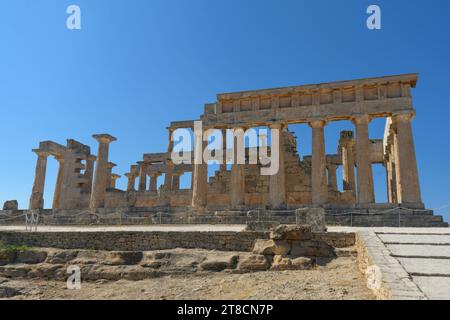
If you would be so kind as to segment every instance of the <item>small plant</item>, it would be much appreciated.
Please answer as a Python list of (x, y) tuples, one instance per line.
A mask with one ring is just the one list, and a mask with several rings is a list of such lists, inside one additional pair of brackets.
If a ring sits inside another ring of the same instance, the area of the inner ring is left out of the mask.
[(28, 249), (30, 248), (26, 246), (8, 245), (7, 245), (0, 241), (0, 259), (9, 259), (14, 258), (17, 253), (17, 252), (30, 250)]

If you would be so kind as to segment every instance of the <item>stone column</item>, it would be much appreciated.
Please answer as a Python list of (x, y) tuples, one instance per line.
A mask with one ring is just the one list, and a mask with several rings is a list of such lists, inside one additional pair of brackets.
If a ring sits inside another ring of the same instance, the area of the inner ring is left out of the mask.
[(173, 151), (174, 143), (172, 139), (172, 136), (173, 132), (172, 128), (168, 127), (170, 128), (167, 128), (169, 132), (168, 143), (168, 157), (171, 158), (171, 152)]
[[(238, 146), (244, 146), (244, 153), (245, 151), (244, 140), (244, 136), (243, 132), (245, 132), (244, 128), (235, 128), (235, 130), (242, 130), (241, 133), (243, 134), (233, 134), (233, 162), (231, 168), (231, 177), (230, 194), (231, 208), (239, 209), (245, 205), (245, 181), (244, 164), (238, 164), (238, 160), (243, 157), (238, 157)], [(245, 159), (245, 153), (243, 158)]]
[(223, 162), (220, 166), (220, 171), (224, 172), (227, 171), (226, 155), (227, 145), (226, 135), (227, 131), (226, 129), (222, 129), (222, 142), (223, 158)]
[[(282, 209), (286, 207), (286, 197), (285, 174), (285, 164), (284, 160), (285, 156), (285, 152), (282, 135), (282, 130), (284, 129), (284, 125), (279, 123), (274, 124), (270, 124), (271, 134), (272, 141), (271, 142), (272, 160), (273, 158), (273, 152), (278, 152), (279, 156), (279, 169), (277, 173), (269, 176), (269, 196), (270, 206), (274, 209)], [(277, 135), (275, 130), (278, 130), (278, 147), (275, 151), (274, 146), (274, 139)]]
[(357, 169), (358, 203), (361, 204), (369, 204), (375, 202), (374, 196), (373, 181), (372, 168), (369, 156), (369, 131), (368, 127), (371, 119), (368, 115), (363, 115), (352, 119), (356, 127), (356, 163)]
[(120, 175), (114, 174), (112, 174), (111, 177), (110, 184), (110, 188), (115, 189), (116, 187), (116, 182), (120, 177)]
[(98, 152), (93, 185), (91, 194), (90, 203), (90, 209), (93, 210), (104, 207), (105, 202), (106, 190), (108, 186), (108, 182), (107, 178), (108, 170), (109, 144), (112, 142), (117, 140), (116, 138), (108, 134), (98, 134), (93, 136), (99, 143)]
[(55, 158), (58, 162), (58, 170), (56, 183), (54, 192), (53, 203), (52, 207), (54, 210), (59, 208), (59, 204), (63, 179), (64, 157), (62, 156), (55, 156)]
[(157, 173), (153, 173), (152, 175), (151, 173), (150, 180), (150, 184), (149, 191), (154, 192), (158, 191), (157, 190), (157, 179), (159, 175)]
[(326, 173), (326, 157), (325, 150), (324, 127), (326, 123), (324, 120), (314, 120), (308, 123), (312, 129), (312, 187), (311, 191), (312, 195), (312, 205), (321, 205), (326, 203), (328, 199), (328, 193)]
[(207, 164), (203, 160), (203, 150), (207, 147), (207, 143), (203, 139), (203, 129), (201, 132), (197, 132), (194, 129), (194, 161), (192, 179), (192, 208), (196, 211), (201, 211), (206, 207), (207, 203)]
[(111, 162), (108, 162), (107, 169), (107, 181), (108, 189), (112, 184), (112, 176), (113, 178), (112, 169), (117, 165)]
[(419, 180), (416, 156), (414, 142), (411, 125), (411, 120), (413, 116), (413, 113), (405, 112), (407, 113), (393, 114), (393, 120), (396, 130), (395, 138), (397, 154), (396, 154), (398, 170), (397, 182), (400, 188), (397, 193), (400, 203), (405, 204), (422, 204)]
[(127, 191), (129, 192), (131, 191), (135, 191), (135, 182), (136, 176), (134, 174), (130, 173), (126, 173), (125, 176), (126, 176), (128, 180), (127, 185)]
[(338, 190), (337, 183), (337, 170), (338, 166), (337, 165), (333, 163), (329, 163), (327, 166), (328, 180), (328, 186), (331, 190), (336, 191)]
[(172, 177), (172, 183), (171, 190), (174, 191), (178, 191), (180, 188), (180, 174), (178, 173), (174, 173)]
[(139, 170), (139, 176), (138, 191), (146, 191), (147, 189), (147, 166), (145, 163), (141, 162), (138, 164), (140, 165)]
[(88, 192), (91, 192), (92, 188), (93, 179), (94, 175), (94, 165), (96, 158), (95, 156), (91, 155), (87, 157), (86, 164), (86, 168), (85, 173), (84, 175), (87, 180)]
[(343, 191), (351, 191), (355, 196), (355, 175), (354, 170), (355, 166), (354, 151), (354, 146), (353, 131), (342, 131), (340, 141), (342, 160), (343, 170), (342, 175), (343, 173)]
[(46, 170), (48, 154), (47, 152), (38, 149), (32, 151), (37, 154), (38, 157), (36, 165), (35, 173), (35, 177), (32, 190), (32, 194), (30, 198), (29, 209), (43, 209), (44, 205), (44, 201), (43, 197), (45, 182)]
[(173, 168), (173, 164), (171, 160), (167, 160), (166, 165), (167, 170), (166, 170), (164, 182), (164, 190), (167, 192), (171, 191), (172, 189)]

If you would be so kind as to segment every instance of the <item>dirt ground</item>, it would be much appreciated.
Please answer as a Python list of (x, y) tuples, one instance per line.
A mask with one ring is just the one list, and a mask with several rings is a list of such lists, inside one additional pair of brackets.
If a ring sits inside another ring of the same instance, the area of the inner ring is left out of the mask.
[(22, 294), (11, 299), (80, 299), (84, 300), (97, 299), (192, 299), (196, 300), (221, 299), (298, 299), (316, 300), (325, 299), (330, 300), (357, 299), (366, 300), (375, 298), (367, 288), (364, 277), (359, 271), (354, 257), (341, 257), (324, 266), (320, 266), (313, 270), (297, 271), (267, 271), (254, 273), (238, 274), (223, 272), (192, 275), (185, 275), (169, 276), (138, 281), (129, 281), (125, 280), (113, 281), (99, 280), (95, 282), (82, 282), (81, 290), (68, 290), (64, 282), (37, 280), (10, 280), (2, 284), (12, 287), (19, 288)]

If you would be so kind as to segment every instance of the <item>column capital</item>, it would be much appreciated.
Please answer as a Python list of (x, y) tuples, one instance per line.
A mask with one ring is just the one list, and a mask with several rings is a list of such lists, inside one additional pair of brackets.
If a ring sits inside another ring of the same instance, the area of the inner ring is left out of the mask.
[(117, 166), (115, 163), (109, 162), (108, 162), (107, 166), (110, 170), (111, 169)]
[(308, 125), (312, 128), (321, 128), (325, 127), (325, 126), (327, 122), (325, 119), (317, 119), (311, 118), (313, 119), (308, 119)]
[(108, 144), (112, 142), (117, 140), (118, 139), (112, 136), (113, 135), (105, 134), (95, 134), (91, 136), (98, 141), (100, 143), (106, 143)]
[(401, 112), (397, 112), (393, 113), (391, 117), (394, 122), (400, 122), (398, 121), (405, 122), (410, 121), (414, 118), (415, 114), (415, 112), (413, 111), (403, 111)]
[(285, 128), (287, 125), (285, 123), (281, 122), (271, 122), (267, 123), (267, 126), (271, 129), (280, 129), (280, 130)]
[(351, 120), (355, 125), (364, 124), (369, 124), (371, 122), (372, 118), (367, 114), (361, 114), (363, 115), (358, 115), (351, 118)]
[(51, 154), (47, 151), (46, 151), (39, 149), (33, 149), (32, 151), (40, 157), (47, 157)]

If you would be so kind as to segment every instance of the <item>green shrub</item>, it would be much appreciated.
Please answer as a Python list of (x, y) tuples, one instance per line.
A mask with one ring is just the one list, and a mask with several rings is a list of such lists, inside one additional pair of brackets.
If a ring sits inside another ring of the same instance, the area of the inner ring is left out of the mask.
[(17, 254), (17, 252), (30, 250), (29, 249), (27, 246), (7, 245), (0, 241), (0, 258), (5, 259), (13, 257)]

